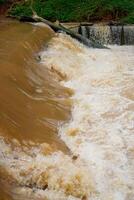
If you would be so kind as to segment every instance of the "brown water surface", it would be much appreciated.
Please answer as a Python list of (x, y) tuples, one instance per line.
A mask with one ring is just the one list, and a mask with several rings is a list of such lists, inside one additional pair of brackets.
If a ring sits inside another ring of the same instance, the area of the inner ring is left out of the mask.
[(66, 152), (66, 146), (60, 140), (57, 134), (57, 127), (58, 123), (68, 119), (69, 115), (69, 103), (67, 99), (70, 94), (69, 90), (60, 86), (56, 81), (50, 72), (43, 66), (39, 63), (39, 59), (38, 54), (45, 46), (50, 39), (54, 34), (52, 30), (47, 27), (42, 27), (36, 26), (29, 24), (20, 23), (15, 21), (5, 20), (1, 20), (0, 23), (0, 134), (5, 137), (9, 139), (15, 138), (21, 142), (28, 141), (43, 143), (44, 142), (55, 145), (56, 149), (61, 149)]

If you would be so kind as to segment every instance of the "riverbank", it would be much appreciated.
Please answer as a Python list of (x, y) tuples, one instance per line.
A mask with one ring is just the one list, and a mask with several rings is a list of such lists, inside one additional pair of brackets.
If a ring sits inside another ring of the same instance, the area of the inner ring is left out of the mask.
[(55, 21), (58, 20), (61, 22), (71, 22), (69, 21), (78, 22), (84, 21), (93, 22), (109, 22), (113, 21), (133, 24), (134, 22), (134, 2), (130, 0), (124, 0), (123, 2), (120, 0), (113, 0), (109, 2), (105, 0), (96, 0), (92, 1), (87, 0), (83, 2), (84, 1), (76, 0), (75, 2), (72, 0), (64, 1), (66, 0), (59, 0), (55, 1), (53, 0), (49, 0), (45, 2), (40, 0), (34, 0), (32, 4), (30, 0), (24, 1), (15, 1), (17, 2), (10, 0), (1, 0), (1, 5), (7, 4), (7, 1), (10, 5), (14, 4), (10, 10), (10, 15), (18, 17), (21, 16), (31, 16), (32, 14), (31, 5), (35, 11), (36, 11), (38, 15), (51, 21)]
[(16, 5), (16, 3), (22, 1), (20, 0), (0, 0), (0, 18), (3, 18), (7, 16), (9, 11), (12, 7), (14, 5)]

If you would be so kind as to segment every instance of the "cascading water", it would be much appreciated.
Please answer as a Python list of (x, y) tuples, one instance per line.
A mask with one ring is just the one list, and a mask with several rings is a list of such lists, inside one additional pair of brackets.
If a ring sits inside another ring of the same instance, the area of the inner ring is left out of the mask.
[(120, 26), (122, 25), (109, 25), (93, 24), (95, 25), (85, 26), (80, 26), (78, 32), (87, 38), (89, 38), (97, 41), (101, 43), (102, 44), (108, 44), (129, 45), (134, 45), (134, 26), (132, 25)]
[[(133, 200), (134, 194), (134, 174), (133, 170), (134, 166), (134, 143), (133, 145), (134, 137), (133, 133), (134, 123), (134, 97), (132, 92), (134, 89), (134, 72), (133, 68), (134, 60), (133, 54), (134, 50), (134, 46), (111, 46), (110, 49), (89, 49), (68, 36), (61, 33), (53, 36), (49, 43), (40, 54), (41, 60), (39, 70), (44, 69), (51, 72), (50, 83), (52, 76), (55, 80), (55, 84), (60, 84), (62, 88), (69, 88), (73, 93), (72, 97), (67, 96), (72, 105), (70, 121), (58, 125), (58, 134), (61, 139), (69, 149), (71, 153), (68, 155), (60, 150), (53, 150), (50, 145), (35, 142), (30, 145), (23, 145), (16, 140), (7, 141), (2, 135), (0, 141), (0, 179), (3, 186), (14, 200), (22, 199), (51, 200)], [(38, 77), (34, 77), (36, 82)], [(57, 88), (53, 88), (53, 93), (56, 89)], [(44, 73), (42, 78), (46, 76)]]

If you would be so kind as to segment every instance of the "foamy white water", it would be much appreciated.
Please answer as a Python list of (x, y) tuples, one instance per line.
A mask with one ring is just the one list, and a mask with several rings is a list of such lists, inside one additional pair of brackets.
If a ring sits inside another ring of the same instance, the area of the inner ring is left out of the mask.
[(87, 49), (69, 37), (59, 33), (58, 37), (53, 38), (48, 49), (42, 53), (42, 62), (50, 69), (61, 72), (66, 79), (60, 83), (74, 90), (74, 94), (72, 98), (73, 102), (72, 113), (72, 117), (70, 121), (60, 127), (59, 134), (62, 139), (72, 151), (72, 153), (76, 155), (84, 162), (93, 178), (94, 182), (94, 186), (96, 193), (90, 194), (89, 199), (114, 200), (130, 200), (134, 199), (134, 119), (134, 94), (134, 55), (134, 46), (110, 46), (111, 50), (93, 49)]
[(134, 93), (134, 72), (133, 68), (134, 62), (133, 51), (134, 53), (134, 47), (130, 46), (124, 46), (120, 47), (116, 46), (112, 46), (110, 50), (98, 49), (89, 49), (78, 43), (78, 42), (63, 34), (57, 34), (50, 42), (47, 48), (41, 53), (42, 67), (46, 67), (53, 71), (58, 82), (60, 77), (60, 84), (70, 88), (75, 92), (71, 98), (72, 102), (72, 115), (70, 121), (59, 126), (59, 134), (61, 138), (66, 144), (71, 151), (74, 157), (65, 155), (60, 152), (53, 152), (50, 146), (46, 144), (38, 145), (33, 143), (33, 147), (21, 147), (17, 141), (13, 141), (13, 145), (4, 141), (2, 137), (0, 139), (0, 146), (2, 150), (0, 153), (0, 174), (3, 174), (3, 179), (2, 184), (4, 184), (4, 173), (8, 175), (8, 182), (12, 185), (18, 185), (11, 189), (14, 199), (76, 200), (133, 200), (134, 194), (134, 130)]

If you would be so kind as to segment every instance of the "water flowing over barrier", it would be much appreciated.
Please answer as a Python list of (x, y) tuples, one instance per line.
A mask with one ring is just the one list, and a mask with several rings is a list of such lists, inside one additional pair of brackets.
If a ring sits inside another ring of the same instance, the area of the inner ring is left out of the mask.
[[(77, 29), (78, 32), (85, 37), (88, 38), (92, 39), (101, 43), (102, 44), (110, 44), (127, 45), (134, 45), (134, 25), (108, 25), (94, 24), (94, 25), (87, 26), (89, 25), (84, 26), (80, 26), (79, 30)], [(76, 29), (75, 30), (76, 32)]]
[[(134, 137), (133, 133), (134, 123), (134, 97), (132, 92), (134, 89), (134, 67), (133, 69), (134, 59), (133, 54), (134, 50), (134, 46), (110, 46), (110, 49), (90, 49), (85, 47), (70, 37), (62, 33), (54, 34), (49, 42), (42, 50), (39, 55), (40, 59), (40, 66), (36, 67), (43, 75), (41, 80), (47, 76), (42, 70), (50, 72), (49, 81), (53, 80), (56, 86), (53, 89), (53, 93), (57, 88), (62, 92), (61, 87), (65, 89), (69, 88), (73, 95), (66, 98), (72, 103), (70, 118), (66, 122), (58, 124), (58, 134), (60, 138), (70, 150), (71, 154), (67, 154), (59, 149), (53, 150), (52, 146), (43, 142), (39, 143), (26, 141), (25, 144), (21, 144), (17, 139), (8, 140), (1, 132), (0, 143), (0, 183), (8, 194), (15, 200), (21, 199), (44, 200), (111, 200), (133, 200), (134, 192), (134, 171), (133, 173), (134, 164), (133, 160), (134, 156)], [(39, 76), (32, 76), (36, 82)]]

